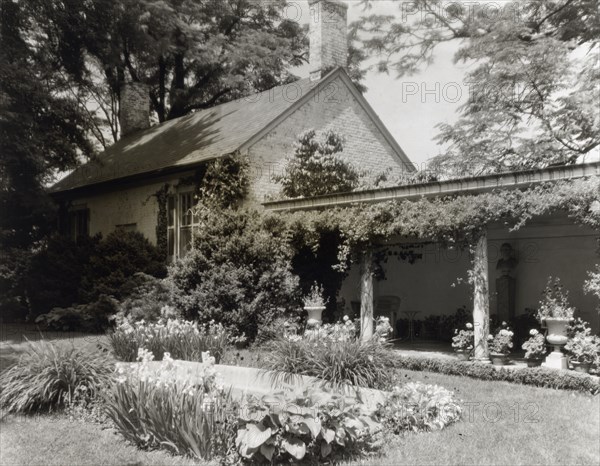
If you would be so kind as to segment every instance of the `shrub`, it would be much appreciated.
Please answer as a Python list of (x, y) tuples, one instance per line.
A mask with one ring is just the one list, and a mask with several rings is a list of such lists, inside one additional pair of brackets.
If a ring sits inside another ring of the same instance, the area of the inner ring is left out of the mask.
[(143, 448), (160, 448), (167, 449), (174, 453), (187, 455), (201, 459), (210, 459), (220, 456), (226, 456), (234, 447), (237, 406), (233, 403), (229, 394), (224, 392), (214, 369), (214, 359), (205, 354), (197, 380), (184, 379), (177, 376), (177, 361), (173, 361), (167, 354), (159, 367), (153, 370), (147, 364), (152, 358), (151, 353), (141, 349), (140, 354), (141, 363), (134, 368), (119, 367), (119, 377), (105, 396), (106, 413), (113, 422), (117, 430), (128, 440)]
[(307, 391), (301, 394), (292, 393), (268, 395), (259, 400), (251, 398), (240, 412), (239, 428), (236, 441), (237, 450), (242, 458), (254, 460), (259, 463), (279, 464), (300, 462), (312, 464), (328, 461), (335, 463), (342, 459), (371, 450), (375, 445), (374, 436), (380, 429), (379, 424), (371, 417), (361, 413), (357, 404), (351, 403), (343, 397), (323, 392), (313, 392)]
[(298, 279), (291, 273), (290, 262), (291, 252), (277, 230), (267, 223), (259, 212), (244, 210), (236, 211), (228, 209), (218, 210), (204, 209), (198, 212), (201, 227), (194, 241), (195, 248), (169, 269), (169, 278), (172, 282), (174, 304), (189, 319), (197, 319), (204, 324), (212, 320), (221, 323), (236, 335), (245, 334), (251, 342), (255, 337), (260, 326), (266, 325), (278, 316), (294, 314), (299, 308)]
[(343, 152), (343, 137), (329, 130), (323, 134), (317, 134), (313, 129), (300, 134), (294, 148), (294, 153), (287, 158), (284, 174), (273, 176), (273, 180), (282, 184), (282, 193), (288, 198), (305, 197), (334, 193), (351, 191), (358, 187), (360, 174), (355, 168), (337, 154)]
[(141, 272), (156, 277), (163, 277), (167, 274), (163, 256), (156, 247), (152, 245), (144, 235), (138, 232), (131, 232), (118, 229), (111, 233), (97, 245), (92, 254), (81, 282), (80, 294), (82, 302), (87, 302), (103, 294), (113, 296), (119, 299), (123, 298), (122, 285), (136, 273)]
[(44, 341), (39, 342), (28, 342), (25, 351), (16, 363), (0, 374), (0, 406), (10, 412), (31, 412), (50, 409), (62, 408), (76, 392), (83, 390), (89, 397), (95, 397), (102, 388), (109, 382), (113, 367), (111, 360), (104, 354), (94, 354), (76, 349), (72, 346), (58, 345)]
[(36, 316), (46, 313), (55, 308), (68, 308), (76, 303), (83, 304), (95, 302), (102, 295), (112, 296), (118, 299), (125, 298), (127, 288), (123, 288), (123, 284), (138, 271), (157, 277), (165, 277), (166, 269), (161, 254), (141, 233), (117, 230), (103, 239), (99, 235), (92, 238), (81, 237), (75, 242), (63, 237), (52, 237), (31, 259), (23, 280), (31, 315)]
[(318, 339), (289, 339), (283, 338), (271, 344), (271, 350), (266, 359), (266, 367), (285, 377), (285, 373), (318, 377), (323, 380), (324, 385), (335, 387), (350, 385), (361, 387), (380, 388), (389, 385), (391, 378), (390, 368), (392, 356), (389, 350), (389, 345), (374, 338), (365, 342), (353, 339), (339, 341), (326, 338)]
[(102, 295), (98, 300), (88, 304), (73, 306), (66, 308), (55, 308), (49, 313), (40, 315), (36, 318), (35, 322), (50, 329), (60, 331), (73, 331), (78, 330), (99, 333), (103, 332), (111, 326), (110, 320), (117, 310), (118, 303), (115, 299), (108, 296)]
[(119, 304), (117, 313), (115, 319), (119, 321), (126, 319), (133, 323), (142, 320), (146, 322), (157, 322), (161, 317), (161, 311), (165, 306), (172, 307), (173, 303), (171, 297), (171, 288), (167, 279), (160, 279), (144, 273), (140, 272), (133, 275), (123, 286), (121, 290), (122, 295), (127, 296)]
[(136, 360), (140, 348), (145, 348), (151, 352), (156, 360), (162, 360), (164, 354), (169, 353), (173, 358), (191, 361), (202, 361), (202, 353), (209, 351), (219, 362), (228, 343), (228, 334), (222, 325), (212, 323), (202, 326), (190, 321), (185, 321), (165, 317), (156, 323), (147, 323), (143, 321), (131, 323), (124, 319), (110, 336), (110, 342), (116, 357), (120, 360), (130, 362)]
[(261, 325), (258, 329), (255, 341), (255, 345), (265, 345), (279, 339), (283, 336), (288, 335), (297, 335), (300, 330), (299, 317), (294, 319), (283, 317), (278, 317), (266, 325)]
[(25, 274), (24, 281), (25, 290), (30, 309), (30, 314), (35, 317), (48, 312), (54, 308), (67, 308), (78, 302), (82, 302), (80, 298), (80, 290), (82, 279), (85, 275), (92, 255), (100, 240), (99, 235), (92, 238), (81, 238), (76, 242), (64, 237), (52, 237), (47, 242), (30, 260), (29, 267)]
[(588, 392), (594, 394), (600, 393), (600, 382), (588, 375), (542, 368), (525, 368), (517, 370), (507, 369), (498, 369), (491, 366), (472, 362), (450, 361), (437, 359), (402, 356), (397, 356), (392, 363), (396, 368), (417, 371), (428, 371), (450, 375), (465, 376), (477, 379), (486, 380), (504, 381), (536, 386), (540, 387)]
[(399, 434), (405, 431), (423, 431), (440, 430), (459, 420), (462, 411), (452, 392), (436, 385), (427, 385), (417, 382), (407, 384), (401, 387), (396, 386), (386, 399), (385, 403), (378, 408), (376, 415), (387, 431), (395, 434)]

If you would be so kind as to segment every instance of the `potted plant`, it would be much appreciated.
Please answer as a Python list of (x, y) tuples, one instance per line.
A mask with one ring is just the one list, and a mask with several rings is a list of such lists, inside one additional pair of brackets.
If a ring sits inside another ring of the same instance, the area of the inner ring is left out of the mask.
[(577, 331), (570, 340), (566, 343), (565, 348), (570, 357), (570, 361), (575, 371), (579, 372), (588, 373), (591, 365), (600, 359), (600, 339), (597, 335), (592, 335), (590, 327), (585, 324), (583, 330)]
[(493, 364), (499, 366), (508, 364), (509, 360), (508, 356), (510, 353), (513, 346), (512, 339), (514, 334), (507, 325), (506, 322), (502, 322), (501, 326), (498, 330), (495, 335), (490, 334), (488, 337), (489, 344), (490, 358)]
[(311, 327), (320, 325), (322, 321), (322, 311), (326, 309), (325, 303), (323, 287), (319, 285), (315, 282), (312, 286), (308, 295), (303, 298), (304, 308), (308, 314), (307, 326)]
[(524, 357), (525, 357), (528, 367), (536, 367), (541, 365), (542, 361), (546, 354), (545, 338), (537, 329), (531, 329), (530, 332), (531, 337), (523, 343), (522, 347), (526, 352)]
[(562, 354), (560, 348), (566, 344), (568, 340), (567, 333), (567, 326), (572, 319), (575, 309), (569, 305), (568, 298), (568, 292), (564, 291), (563, 286), (557, 276), (555, 279), (549, 276), (547, 284), (543, 292), (543, 296), (538, 311), (538, 318), (544, 327), (548, 329), (547, 341), (555, 347), (554, 352)]
[(452, 346), (457, 355), (459, 360), (468, 361), (474, 348), (474, 338), (473, 325), (470, 323), (466, 323), (466, 329), (460, 330), (460, 333), (456, 328), (454, 332), (455, 334), (452, 340)]

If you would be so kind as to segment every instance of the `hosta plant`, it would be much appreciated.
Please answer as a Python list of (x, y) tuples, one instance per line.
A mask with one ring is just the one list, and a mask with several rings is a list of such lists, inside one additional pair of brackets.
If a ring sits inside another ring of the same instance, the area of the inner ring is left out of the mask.
[(381, 426), (371, 417), (361, 412), (359, 405), (351, 399), (321, 391), (306, 391), (302, 393), (278, 393), (258, 399), (248, 399), (240, 413), (239, 425), (236, 441), (237, 450), (242, 458), (262, 463), (278, 464), (303, 461), (308, 463), (335, 462), (346, 457), (373, 449), (376, 445), (376, 436)]
[(383, 405), (379, 407), (376, 415), (388, 432), (399, 434), (404, 431), (423, 431), (440, 430), (459, 420), (462, 412), (459, 402), (451, 391), (436, 385), (428, 385), (418, 382), (407, 384), (401, 387), (395, 386)]

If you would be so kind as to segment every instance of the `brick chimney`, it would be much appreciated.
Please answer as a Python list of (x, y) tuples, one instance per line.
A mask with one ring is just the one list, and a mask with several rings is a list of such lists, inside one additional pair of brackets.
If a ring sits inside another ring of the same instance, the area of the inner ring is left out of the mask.
[(347, 67), (348, 56), (347, 21), (347, 14), (348, 6), (343, 2), (336, 0), (309, 0), (310, 12), (310, 29), (309, 33), (310, 45), (309, 60), (311, 80), (319, 80), (327, 73), (337, 67)]
[(130, 82), (123, 85), (120, 92), (120, 109), (119, 120), (122, 137), (147, 128), (150, 126), (150, 108), (149, 89), (146, 84), (138, 82)]

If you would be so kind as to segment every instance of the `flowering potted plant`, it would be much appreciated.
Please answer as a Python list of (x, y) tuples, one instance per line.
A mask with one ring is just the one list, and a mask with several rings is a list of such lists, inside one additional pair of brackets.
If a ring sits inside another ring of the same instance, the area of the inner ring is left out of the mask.
[(311, 327), (320, 325), (322, 321), (322, 313), (325, 308), (324, 289), (315, 282), (311, 288), (309, 294), (303, 298), (304, 308), (308, 314), (307, 326)]
[(570, 357), (570, 361), (573, 366), (575, 371), (588, 373), (591, 365), (600, 361), (600, 337), (591, 334), (591, 330), (588, 325), (584, 323), (583, 328), (575, 333), (565, 345), (565, 349)]
[(514, 334), (507, 325), (506, 322), (502, 322), (501, 326), (495, 335), (490, 334), (488, 337), (490, 354), (490, 359), (494, 365), (504, 365), (508, 364), (508, 356), (510, 353), (513, 346), (512, 339)]
[(474, 348), (474, 338), (473, 325), (470, 323), (466, 323), (466, 328), (459, 331), (455, 328), (455, 335), (452, 340), (452, 346), (457, 354), (458, 359), (461, 360), (468, 361), (472, 352)]
[(530, 332), (531, 337), (523, 343), (522, 347), (526, 352), (524, 356), (527, 362), (528, 367), (536, 367), (541, 365), (542, 361), (546, 354), (545, 338), (537, 329), (531, 329)]
[(561, 353), (560, 348), (567, 343), (567, 326), (572, 319), (575, 309), (569, 305), (568, 298), (568, 292), (564, 291), (563, 286), (558, 277), (554, 279), (549, 276), (547, 284), (543, 292), (543, 298), (540, 302), (538, 313), (538, 318), (542, 324), (548, 329), (547, 341), (555, 347), (555, 353)]

